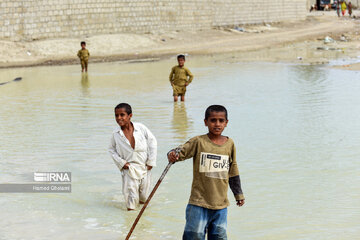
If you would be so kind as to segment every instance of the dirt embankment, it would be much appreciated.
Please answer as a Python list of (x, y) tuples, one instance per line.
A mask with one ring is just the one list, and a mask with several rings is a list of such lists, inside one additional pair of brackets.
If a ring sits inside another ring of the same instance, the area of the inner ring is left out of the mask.
[[(88, 37), (84, 39), (76, 38), (52, 39), (29, 42), (12, 42), (0, 40), (0, 67), (11, 67), (45, 65), (78, 64), (77, 53), (80, 41), (85, 40), (91, 54), (90, 63), (95, 62), (116, 61), (150, 59), (157, 59), (181, 53), (187, 53), (194, 55), (240, 52), (244, 53), (243, 60), (278, 61), (290, 61), (295, 59), (310, 63), (319, 63), (326, 62), (327, 56), (321, 53), (319, 58), (314, 54), (308, 57), (293, 56), (294, 52), (300, 56), (301, 52), (293, 51), (292, 46), (301, 46), (306, 48), (317, 45), (315, 50), (320, 51), (346, 49), (350, 53), (360, 52), (360, 19), (338, 18), (333, 14), (329, 15), (318, 15), (308, 16), (307, 20), (282, 23), (247, 26), (239, 26), (232, 28), (222, 28), (193, 32), (173, 32), (154, 34), (123, 34), (103, 35)], [(254, 57), (250, 52), (263, 49), (273, 50), (270, 55)], [(324, 46), (321, 45), (325, 36), (330, 36), (337, 41)], [(341, 41), (341, 35), (345, 35), (346, 41)]]

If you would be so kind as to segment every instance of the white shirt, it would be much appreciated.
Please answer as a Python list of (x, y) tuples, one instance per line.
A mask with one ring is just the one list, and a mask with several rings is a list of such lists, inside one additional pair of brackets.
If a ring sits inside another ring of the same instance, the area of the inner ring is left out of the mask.
[(156, 167), (157, 146), (157, 142), (154, 136), (147, 127), (140, 123), (132, 123), (134, 128), (133, 134), (135, 141), (135, 146), (133, 150), (130, 143), (119, 126), (114, 130), (111, 138), (111, 142), (109, 148), (109, 152), (111, 156), (115, 163), (122, 172), (123, 166), (127, 163), (129, 163), (129, 174), (132, 178), (137, 179), (142, 179), (145, 175), (147, 173), (147, 169), (146, 165)]

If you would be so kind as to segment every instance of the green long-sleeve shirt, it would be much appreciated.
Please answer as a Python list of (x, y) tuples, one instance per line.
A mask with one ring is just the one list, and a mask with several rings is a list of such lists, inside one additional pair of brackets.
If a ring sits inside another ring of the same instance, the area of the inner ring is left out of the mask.
[(88, 59), (90, 55), (89, 51), (86, 49), (80, 49), (77, 54), (78, 57), (82, 60), (88, 60)]
[(236, 151), (234, 143), (232, 139), (228, 138), (227, 142), (222, 145), (218, 145), (212, 142), (207, 135), (203, 135), (192, 138), (184, 144), (178, 147), (179, 155), (178, 161), (182, 161), (186, 159), (193, 158), (193, 179), (190, 199), (188, 203), (210, 209), (223, 209), (229, 205), (229, 201), (227, 197), (227, 193), (229, 184), (236, 200), (240, 200), (245, 199), (241, 187), (240, 177), (236, 160)]
[(171, 71), (169, 78), (171, 84), (182, 87), (186, 85), (186, 83), (190, 84), (191, 83), (193, 79), (193, 75), (188, 68), (184, 67), (174, 66)]

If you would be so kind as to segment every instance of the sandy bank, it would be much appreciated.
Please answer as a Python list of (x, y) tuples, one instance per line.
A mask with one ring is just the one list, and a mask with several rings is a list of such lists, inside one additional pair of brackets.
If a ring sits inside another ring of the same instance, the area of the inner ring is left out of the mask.
[[(310, 41), (317, 41), (319, 45), (315, 48), (319, 51), (330, 49), (322, 46), (322, 38), (328, 35), (335, 39), (339, 39), (342, 34), (346, 34), (347, 42), (338, 42), (329, 50), (347, 49), (349, 53), (360, 52), (360, 20), (345, 18), (338, 19), (334, 13), (319, 16), (317, 14), (310, 16), (304, 21), (290, 22), (267, 25), (241, 26), (236, 30), (232, 28), (223, 28), (194, 32), (173, 32), (158, 34), (120, 34), (93, 36), (82, 39), (71, 38), (42, 40), (31, 42), (18, 42), (0, 41), (0, 67), (70, 64), (79, 64), (76, 55), (81, 40), (87, 41), (88, 48), (91, 54), (90, 63), (109, 61), (156, 59), (180, 53), (188, 53), (192, 55), (227, 53), (237, 52), (244, 53), (243, 60), (272, 61), (285, 61), (297, 59), (306, 62), (322, 63), (328, 61), (328, 57), (318, 53), (319, 57), (314, 54), (310, 57), (293, 56), (294, 52), (291, 46), (295, 43), (302, 43), (314, 46)], [(259, 54), (255, 56), (250, 52), (266, 48), (271, 53), (266, 55)], [(295, 51), (297, 55), (302, 54)]]

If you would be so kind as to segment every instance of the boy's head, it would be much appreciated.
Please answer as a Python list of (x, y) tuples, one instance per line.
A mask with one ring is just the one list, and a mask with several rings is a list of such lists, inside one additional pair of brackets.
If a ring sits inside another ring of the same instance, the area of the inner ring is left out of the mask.
[(214, 135), (221, 135), (224, 129), (227, 125), (228, 121), (227, 111), (225, 107), (220, 105), (211, 105), (206, 109), (205, 114), (205, 118), (204, 120), (205, 124), (208, 128), (210, 133)]
[(117, 105), (114, 110), (115, 114), (115, 119), (117, 123), (118, 123), (120, 127), (126, 126), (126, 125), (130, 124), (132, 115), (132, 109), (130, 105), (126, 103), (121, 103)]
[(177, 56), (178, 63), (179, 67), (183, 67), (185, 62), (185, 55), (180, 54), (180, 55)]
[(82, 41), (81, 44), (82, 49), (85, 49), (86, 47), (86, 42), (84, 41)]

